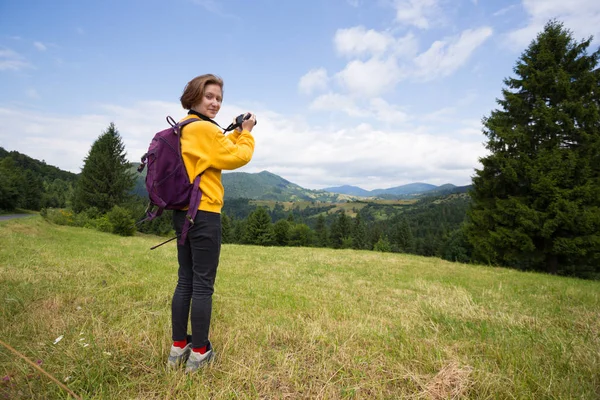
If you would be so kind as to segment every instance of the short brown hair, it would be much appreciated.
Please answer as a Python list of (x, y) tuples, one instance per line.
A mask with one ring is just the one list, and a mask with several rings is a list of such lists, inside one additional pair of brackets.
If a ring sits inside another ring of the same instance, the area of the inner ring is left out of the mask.
[(218, 76), (211, 74), (206, 74), (204, 75), (198, 76), (189, 81), (185, 87), (182, 95), (180, 98), (181, 104), (183, 108), (189, 110), (201, 101), (206, 85), (215, 84), (220, 86), (223, 92), (223, 80)]

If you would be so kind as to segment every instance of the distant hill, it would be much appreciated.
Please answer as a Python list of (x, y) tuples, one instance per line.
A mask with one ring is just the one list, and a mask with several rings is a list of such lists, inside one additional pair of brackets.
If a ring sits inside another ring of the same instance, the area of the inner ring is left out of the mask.
[(223, 173), (222, 180), (225, 190), (225, 198), (247, 198), (257, 200), (292, 201), (302, 200), (309, 201), (313, 201), (336, 202), (350, 199), (350, 196), (342, 194), (331, 193), (326, 191), (305, 189), (298, 185), (290, 182), (283, 178), (267, 171), (263, 171), (259, 173), (247, 173), (239, 172)]
[(331, 187), (322, 189), (329, 192), (369, 198), (392, 199), (403, 199), (414, 198), (424, 196), (431, 196), (443, 195), (466, 192), (469, 186), (459, 187), (452, 184), (446, 184), (439, 186), (418, 182), (390, 188), (386, 189), (377, 189), (368, 191), (356, 186), (349, 186)]
[(370, 192), (357, 186), (344, 185), (336, 187), (325, 188), (321, 190), (332, 193), (344, 194), (345, 195), (361, 197), (367, 197), (371, 196)]
[(450, 184), (445, 184), (427, 192), (421, 193), (419, 197), (442, 196), (453, 194), (467, 193), (471, 189), (472, 185), (461, 186), (457, 186)]
[(28, 170), (33, 172), (44, 180), (52, 181), (56, 179), (60, 179), (67, 182), (74, 182), (78, 176), (77, 174), (62, 170), (57, 167), (46, 164), (45, 161), (40, 161), (23, 154), (16, 151), (8, 151), (0, 146), (0, 160), (10, 157), (14, 160), (16, 166), (24, 170)]
[(374, 196), (383, 195), (381, 194), (390, 195), (402, 196), (405, 195), (413, 195), (429, 191), (438, 187), (430, 184), (422, 183), (413, 183), (404, 185), (390, 188), (386, 189), (377, 189), (370, 192)]
[[(354, 199), (354, 197), (348, 195), (328, 192), (321, 190), (309, 190), (290, 182), (275, 174), (265, 171), (258, 173), (230, 172), (222, 174), (222, 182), (225, 189), (225, 199), (244, 198), (255, 200), (292, 201), (297, 201), (301, 200), (308, 201), (337, 202)], [(136, 171), (137, 177), (136, 185), (133, 191), (142, 196), (146, 196), (145, 182), (146, 170), (140, 175), (136, 170), (140, 163), (133, 163), (132, 170)]]

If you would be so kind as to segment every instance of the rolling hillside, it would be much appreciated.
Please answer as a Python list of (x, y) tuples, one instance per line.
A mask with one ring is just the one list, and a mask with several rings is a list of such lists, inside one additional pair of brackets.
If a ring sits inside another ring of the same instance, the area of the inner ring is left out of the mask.
[[(253, 200), (260, 200), (286, 202), (305, 201), (332, 202), (339, 202), (369, 198), (376, 199), (411, 199), (428, 195), (441, 195), (464, 192), (461, 188), (450, 184), (438, 186), (421, 183), (416, 183), (388, 189), (369, 191), (353, 186), (344, 186), (329, 188), (321, 190), (313, 190), (304, 188), (268, 171), (257, 173), (231, 172), (223, 173), (222, 180), (225, 190), (225, 199), (246, 198)], [(141, 174), (137, 172), (138, 163), (133, 163), (132, 171), (136, 174), (137, 178), (133, 192), (145, 198), (146, 194), (144, 179), (146, 171)]]
[(452, 184), (446, 184), (439, 186), (423, 183), (413, 183), (385, 189), (377, 189), (369, 191), (356, 186), (343, 185), (345, 186), (323, 188), (323, 190), (334, 193), (344, 194), (366, 198), (391, 199), (410, 199), (429, 196), (435, 196), (466, 192), (470, 186), (456, 186)]
[[(288, 181), (281, 177), (267, 171), (263, 171), (259, 173), (230, 172), (222, 174), (222, 180), (225, 190), (225, 199), (246, 198), (253, 200), (292, 201), (306, 201), (339, 202), (353, 199), (353, 197), (344, 194), (332, 193), (320, 190), (314, 190), (306, 189)], [(137, 171), (138, 163), (133, 163), (132, 171), (137, 175), (136, 185), (133, 192), (142, 196), (146, 196), (146, 192), (144, 180), (146, 175), (146, 169), (141, 175)]]

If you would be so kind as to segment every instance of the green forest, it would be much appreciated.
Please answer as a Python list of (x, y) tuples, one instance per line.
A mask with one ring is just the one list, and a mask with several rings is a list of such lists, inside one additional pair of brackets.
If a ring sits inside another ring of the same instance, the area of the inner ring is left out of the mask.
[[(441, 194), (412, 201), (365, 201), (351, 200), (326, 202), (324, 197), (306, 199), (300, 187), (292, 187), (300, 201), (284, 203), (276, 191), (265, 201), (226, 197), (222, 218), (223, 242), (270, 246), (309, 246), (409, 253), (458, 261), (596, 279), (600, 278), (600, 92), (599, 50), (588, 54), (592, 38), (577, 42), (559, 21), (550, 21), (515, 63), (514, 76), (505, 79), (501, 97), (497, 101), (499, 107), (483, 118), (483, 130), (489, 155), (480, 159), (481, 167), (475, 170), (468, 193)], [(139, 194), (140, 184), (133, 165), (126, 160), (124, 146), (116, 126), (111, 123), (92, 145), (79, 175), (68, 173), (21, 154), (0, 149), (0, 210), (9, 211), (20, 209), (39, 211), (50, 222), (86, 227), (123, 235), (133, 235), (136, 231), (167, 236), (173, 234), (169, 211), (151, 222), (136, 224), (144, 215), (147, 199)], [(275, 175), (267, 173), (268, 179), (275, 180)], [(244, 187), (237, 183), (236, 192)]]

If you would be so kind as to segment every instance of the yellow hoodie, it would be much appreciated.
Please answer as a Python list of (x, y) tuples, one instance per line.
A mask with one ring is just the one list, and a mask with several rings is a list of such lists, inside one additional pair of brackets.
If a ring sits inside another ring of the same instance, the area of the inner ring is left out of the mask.
[(246, 130), (241, 132), (235, 131), (225, 136), (218, 126), (208, 121), (203, 121), (191, 114), (182, 120), (193, 118), (198, 119), (199, 122), (194, 122), (183, 127), (181, 137), (181, 147), (183, 160), (191, 183), (195, 180), (196, 176), (202, 173), (200, 188), (202, 196), (198, 210), (220, 213), (223, 205), (224, 190), (221, 180), (221, 171), (237, 169), (248, 163), (252, 158), (255, 142), (251, 133)]

